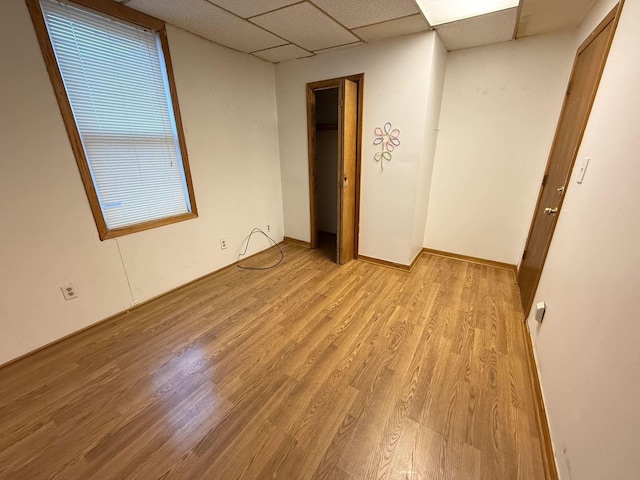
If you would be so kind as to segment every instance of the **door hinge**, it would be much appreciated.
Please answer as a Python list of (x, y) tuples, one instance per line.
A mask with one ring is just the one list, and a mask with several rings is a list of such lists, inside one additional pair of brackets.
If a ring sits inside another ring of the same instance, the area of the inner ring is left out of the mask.
[(522, 260), (524, 260), (526, 256), (527, 251), (525, 250), (522, 255)]
[(342, 108), (344, 107), (344, 102), (341, 100), (339, 103), (339, 107)]
[(545, 186), (547, 182), (548, 174), (545, 174), (543, 177), (542, 182), (542, 186)]
[(573, 80), (569, 81), (566, 92), (567, 97), (569, 95), (570, 95), (572, 84), (573, 82), (571, 81)]

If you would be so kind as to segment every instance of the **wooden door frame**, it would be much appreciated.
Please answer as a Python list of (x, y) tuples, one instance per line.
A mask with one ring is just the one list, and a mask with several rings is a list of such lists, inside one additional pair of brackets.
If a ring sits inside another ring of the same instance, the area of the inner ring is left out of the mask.
[(360, 187), (361, 171), (363, 112), (364, 88), (364, 73), (307, 83), (306, 88), (307, 123), (308, 149), (309, 179), (310, 221), (310, 248), (316, 248), (318, 243), (317, 208), (317, 200), (316, 196), (317, 182), (316, 137), (316, 127), (315, 118), (316, 114), (315, 91), (339, 87), (342, 80), (349, 80), (356, 83), (358, 88), (357, 134), (356, 147), (356, 175), (355, 198), (354, 259), (358, 258), (360, 204)]
[[(607, 41), (607, 45), (600, 64), (593, 92), (588, 102), (587, 111), (581, 125), (577, 145), (570, 163), (569, 172), (563, 194), (559, 199), (558, 210), (552, 223), (549, 237), (546, 242), (545, 251), (542, 261), (542, 267), (534, 282), (534, 294), (538, 287), (550, 246), (566, 195), (575, 163), (597, 93), (619, 20), (624, 0), (620, 0), (577, 49), (567, 87), (567, 91), (569, 90), (579, 56), (604, 29), (613, 21), (613, 27)], [(546, 181), (551, 165), (551, 155), (556, 147), (560, 122), (570, 96), (565, 95), (548, 158), (530, 226), (522, 257), (523, 260), (531, 240), (535, 220), (539, 210)], [(524, 320), (528, 317), (535, 295), (532, 295), (527, 305), (523, 304)], [(517, 278), (519, 277), (522, 261), (518, 267)]]

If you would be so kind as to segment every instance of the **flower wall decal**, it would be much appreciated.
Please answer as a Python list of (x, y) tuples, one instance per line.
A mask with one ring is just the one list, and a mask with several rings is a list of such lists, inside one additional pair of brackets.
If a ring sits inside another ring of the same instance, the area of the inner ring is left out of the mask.
[(392, 129), (392, 124), (389, 122), (385, 123), (383, 128), (377, 127), (373, 130), (376, 137), (373, 142), (373, 145), (381, 145), (381, 151), (376, 153), (374, 156), (374, 160), (380, 163), (382, 172), (384, 169), (383, 160), (391, 161), (392, 157), (391, 151), (392, 153), (396, 147), (400, 146), (400, 139), (399, 141), (400, 130), (397, 128)]

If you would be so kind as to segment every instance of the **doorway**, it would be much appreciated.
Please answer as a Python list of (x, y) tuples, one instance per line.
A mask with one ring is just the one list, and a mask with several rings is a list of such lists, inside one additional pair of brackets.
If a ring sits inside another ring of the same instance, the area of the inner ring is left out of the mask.
[(518, 273), (518, 280), (525, 317), (528, 316), (541, 275), (569, 182), (571, 173), (581, 142), (616, 28), (623, 2), (620, 2), (596, 28), (578, 49), (561, 113), (539, 195), (534, 216)]
[(307, 84), (307, 114), (309, 157), (309, 179), (311, 248), (320, 248), (337, 264), (344, 264), (357, 257), (358, 245), (358, 233), (362, 110), (362, 102), (364, 74), (322, 81)]

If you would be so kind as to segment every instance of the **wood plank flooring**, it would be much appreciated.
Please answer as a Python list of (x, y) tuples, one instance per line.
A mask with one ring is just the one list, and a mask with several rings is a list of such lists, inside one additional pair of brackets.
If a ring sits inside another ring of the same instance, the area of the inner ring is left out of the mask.
[[(262, 272), (231, 267), (0, 369), (0, 479), (344, 479), (441, 479), (464, 480), (544, 478), (522, 333), (522, 312), (512, 272), (425, 254), (410, 273), (356, 261), (340, 267), (320, 251), (284, 243), (285, 260), (279, 267)], [(268, 265), (277, 255), (272, 249), (244, 261), (254, 265)]]

